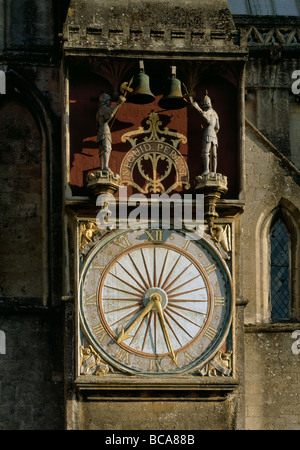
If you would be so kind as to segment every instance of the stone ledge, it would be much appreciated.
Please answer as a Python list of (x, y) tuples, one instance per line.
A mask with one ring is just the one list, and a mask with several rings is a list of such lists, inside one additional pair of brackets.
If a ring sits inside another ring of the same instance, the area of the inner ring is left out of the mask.
[(101, 376), (81, 376), (76, 379), (74, 383), (75, 388), (86, 400), (113, 400), (118, 401), (123, 400), (141, 400), (160, 401), (165, 400), (182, 401), (224, 401), (239, 385), (236, 379), (230, 378), (217, 377), (213, 379), (191, 376), (157, 376), (153, 377), (143, 376), (117, 375)]
[(296, 330), (300, 330), (300, 322), (290, 322), (288, 323), (277, 323), (255, 324), (245, 324), (245, 332), (248, 333), (275, 333), (284, 332), (288, 333), (292, 332)]

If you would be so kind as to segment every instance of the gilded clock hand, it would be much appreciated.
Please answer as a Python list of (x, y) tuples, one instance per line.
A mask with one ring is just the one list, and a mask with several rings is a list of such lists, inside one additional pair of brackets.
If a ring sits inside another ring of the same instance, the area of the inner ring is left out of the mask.
[(149, 302), (148, 303), (138, 316), (126, 330), (124, 330), (124, 326), (117, 340), (117, 343), (119, 343), (131, 337), (133, 337), (128, 335), (141, 320), (151, 311), (154, 306), (154, 301), (150, 298)]
[(169, 334), (167, 328), (162, 308), (161, 303), (161, 296), (158, 294), (154, 294), (153, 296), (156, 308), (157, 308), (161, 323), (162, 328), (169, 347), (171, 355), (172, 355), (171, 358), (178, 367), (177, 360), (177, 356), (174, 352), (171, 342)]

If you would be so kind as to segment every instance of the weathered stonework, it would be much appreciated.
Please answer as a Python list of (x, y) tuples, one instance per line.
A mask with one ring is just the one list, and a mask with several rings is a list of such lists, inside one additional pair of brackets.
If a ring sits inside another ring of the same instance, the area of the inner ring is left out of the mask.
[(66, 52), (81, 54), (82, 50), (107, 53), (112, 52), (132, 51), (159, 55), (162, 52), (175, 50), (180, 53), (191, 51), (209, 53), (214, 50), (218, 53), (226, 51), (221, 47), (226, 43), (227, 51), (238, 52), (239, 36), (237, 32), (226, 2), (222, 0), (218, 4), (205, 1), (190, 0), (183, 5), (181, 1), (173, 1), (165, 0), (161, 1), (153, 0), (146, 2), (131, 0), (123, 1), (121, 5), (116, 1), (104, 2), (106, 1), (80, 1), (80, 8), (77, 1), (71, 1), (67, 19), (64, 29), (64, 47)]
[[(267, 241), (266, 222), (278, 205), (292, 212), (292, 204), (299, 212), (300, 206), (300, 172), (249, 123), (246, 129), (246, 146), (247, 150), (246, 163), (247, 190), (245, 201), (246, 207), (242, 217), (243, 251), (241, 255), (239, 271), (243, 274), (243, 295), (249, 300), (245, 313), (246, 332), (245, 339), (245, 407), (246, 429), (278, 429), (299, 430), (299, 388), (300, 356), (292, 353), (292, 331), (299, 328), (299, 309), (294, 319), (297, 323), (283, 324), (270, 324), (268, 252), (266, 248)], [(295, 247), (296, 270), (299, 274), (299, 248)], [(299, 305), (299, 290), (296, 286), (295, 301)]]
[(292, 338), (291, 340), (292, 329), (281, 330), (275, 327), (271, 330), (250, 326), (246, 328), (245, 345), (246, 375), (245, 379), (246, 387), (246, 394), (245, 398), (246, 410), (246, 430), (300, 430), (299, 416), (300, 414), (299, 399), (300, 382), (299, 378), (300, 366), (300, 360), (299, 355), (293, 355), (291, 351)]

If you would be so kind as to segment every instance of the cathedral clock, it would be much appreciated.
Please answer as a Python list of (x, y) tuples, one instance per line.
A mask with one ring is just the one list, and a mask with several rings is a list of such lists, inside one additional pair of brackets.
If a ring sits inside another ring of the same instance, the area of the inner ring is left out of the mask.
[(81, 270), (79, 293), (80, 326), (85, 340), (104, 363), (113, 368), (113, 372), (141, 376), (151, 376), (192, 375), (199, 372), (204, 365), (213, 358), (224, 344), (229, 333), (232, 317), (232, 300), (231, 277), (227, 266), (220, 254), (209, 239), (187, 240), (186, 235), (179, 230), (132, 230), (117, 230), (106, 235), (94, 246), (86, 258)]

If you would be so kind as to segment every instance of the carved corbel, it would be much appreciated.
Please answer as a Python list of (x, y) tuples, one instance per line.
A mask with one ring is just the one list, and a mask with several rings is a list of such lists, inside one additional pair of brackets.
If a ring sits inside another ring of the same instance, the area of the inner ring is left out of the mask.
[(221, 196), (226, 193), (228, 189), (227, 184), (227, 177), (221, 174), (217, 173), (211, 173), (203, 175), (196, 177), (195, 182), (194, 190), (196, 193), (200, 193), (204, 194), (204, 206), (205, 210), (204, 214), (208, 224), (210, 231), (214, 225), (215, 221), (218, 217), (218, 213), (216, 209), (216, 205)]

